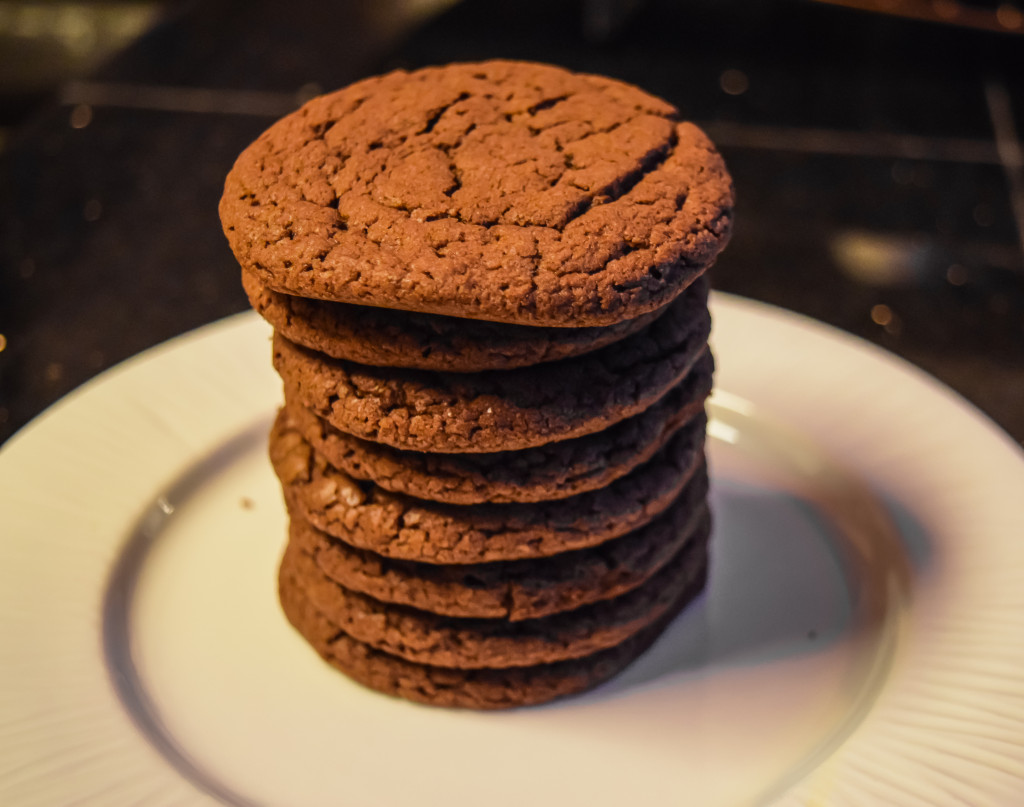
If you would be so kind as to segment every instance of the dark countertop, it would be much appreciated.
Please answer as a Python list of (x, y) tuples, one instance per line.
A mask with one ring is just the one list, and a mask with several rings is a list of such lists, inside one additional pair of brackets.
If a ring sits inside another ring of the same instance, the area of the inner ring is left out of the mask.
[[(273, 120), (310, 94), (391, 68), (490, 57), (535, 58), (627, 79), (667, 98), (707, 129), (725, 154), (739, 194), (734, 241), (713, 271), (716, 287), (810, 315), (889, 349), (933, 374), (975, 403), (1019, 441), (1024, 443), (1024, 179), (1020, 143), (1024, 36), (887, 17), (811, 2), (538, 2), (495, 3), (467, 0), (425, 18), (416, 16), (426, 4), (292, 1), (289, 5), (219, 1), (171, 6), (165, 21), (85, 82), (69, 85), (9, 138), (0, 166), (0, 442), (65, 393), (107, 367), (178, 333), (246, 308), (234, 263), (220, 232), (216, 208), (224, 175), (238, 152)], [(612, 26), (602, 26), (600, 12), (608, 8), (632, 12)]]

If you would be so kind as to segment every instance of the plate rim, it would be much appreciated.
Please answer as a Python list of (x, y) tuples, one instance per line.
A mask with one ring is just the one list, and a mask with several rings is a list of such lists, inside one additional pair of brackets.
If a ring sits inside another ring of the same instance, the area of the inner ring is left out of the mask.
[[(172, 367), (178, 373), (197, 350), (228, 367), (242, 356), (229, 374), (233, 381), (269, 369), (269, 343), (262, 353), (255, 346), (270, 330), (254, 312), (242, 312), (183, 334), (130, 358), (83, 384), (17, 431), (0, 448), (0, 508), (12, 532), (0, 546), (0, 608), (0, 634), (6, 634), (0, 659), (24, 665), (26, 659), (17, 652), (32, 635), (16, 616), (25, 612), (25, 578), (36, 572), (31, 541), (40, 539), (39, 506), (46, 496), (30, 487), (48, 479), (44, 462), (33, 455), (36, 444), (58, 439), (66, 462), (88, 450), (74, 441), (81, 412), (90, 426), (114, 416), (102, 410), (111, 394), (143, 384), (169, 384), (162, 369)], [(935, 789), (936, 759), (959, 772), (940, 772), (947, 794), (926, 790), (953, 804), (980, 796), (985, 804), (1010, 793), (1024, 793), (1024, 739), (1015, 746), (1005, 738), (1013, 727), (1024, 738), (1024, 710), (1007, 711), (997, 744), (987, 744), (982, 755), (955, 732), (970, 728), (968, 717), (933, 714), (917, 705), (883, 704), (814, 772), (778, 799), (779, 804), (804, 805), (828, 799), (887, 798), (895, 805), (921, 797), (911, 777), (877, 777), (880, 762), (888, 753), (904, 756), (914, 770), (931, 776), (924, 787)], [(870, 342), (810, 318), (763, 303), (713, 291), (711, 305), (716, 324), (711, 343), (723, 347), (719, 371), (722, 387), (742, 395), (744, 383), (730, 376), (731, 327), (764, 328), (785, 336), (786, 362), (799, 361), (801, 342), (837, 352), (850, 366), (872, 368), (875, 383), (893, 384), (927, 400), (933, 420), (950, 416), (995, 467), (1024, 482), (1024, 450), (983, 411), (921, 369)], [(158, 449), (161, 464), (135, 480), (119, 477), (125, 490), (111, 492), (100, 504), (138, 502), (135, 512), (108, 513), (97, 528), (120, 524), (130, 529), (143, 510), (137, 491), (149, 487), (148, 503), (161, 485), (169, 484), (207, 447), (209, 438), (235, 423), (235, 432), (276, 402), (280, 386), (264, 378), (245, 402), (212, 390), (222, 379), (203, 392), (214, 398), (208, 431), (197, 435), (175, 434), (162, 410), (176, 402), (133, 399), (113, 414), (125, 418), (120, 425), (144, 423), (154, 433), (168, 432)], [(120, 707), (109, 681), (92, 673), (84, 688), (107, 687), (90, 707), (104, 713), (101, 731), (105, 748), (131, 754), (154, 775), (117, 783), (101, 764), (85, 764), (81, 781), (84, 791), (129, 803), (156, 797), (188, 804), (220, 803), (180, 779), (140, 734)], [(46, 757), (49, 740), (12, 694), (0, 701), (0, 714), (14, 715), (13, 729), (0, 730), (0, 794), (18, 798), (11, 805), (32, 804), (36, 777), (53, 772)], [(1024, 599), (1002, 591), (1013, 574), (1024, 572), (1024, 551), (1021, 547), (992, 582), (1011, 610), (1003, 628), (1019, 632), (1024, 626)], [(822, 423), (801, 422), (801, 430), (839, 458), (854, 456), (857, 435), (836, 435), (825, 417)], [(128, 531), (89, 557), (88, 573), (94, 595), (101, 595)], [(1024, 693), (1024, 662), (1013, 673), (1010, 662), (1024, 659), (1023, 649), (1000, 656), (996, 671), (985, 672), (991, 679)], [(932, 759), (922, 759), (907, 741), (907, 726), (923, 720), (933, 727)], [(793, 391), (780, 388), (755, 404), (776, 417), (791, 418), (784, 404)], [(950, 570), (926, 570), (914, 585), (927, 602), (930, 591)], [(126, 441), (109, 432), (100, 434), (114, 464)], [(59, 511), (61, 518), (90, 512), (91, 502), (71, 502)], [(888, 481), (884, 467), (856, 470), (878, 486)], [(1007, 523), (1024, 529), (1024, 512), (1015, 512)], [(94, 649), (106, 673), (104, 652), (97, 636)], [(903, 656), (901, 671), (921, 660)], [(908, 653), (932, 652), (934, 648), (911, 648)], [(928, 685), (943, 688), (943, 680), (928, 680)], [(763, 338), (749, 344), (764, 349)], [(958, 457), (973, 455), (962, 447)], [(58, 711), (44, 716), (53, 722)]]

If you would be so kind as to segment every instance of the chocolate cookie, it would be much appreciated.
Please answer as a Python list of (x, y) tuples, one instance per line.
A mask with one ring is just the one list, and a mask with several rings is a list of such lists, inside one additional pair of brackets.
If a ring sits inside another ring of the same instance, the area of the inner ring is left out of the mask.
[(640, 529), (595, 547), (532, 560), (449, 566), (392, 560), (351, 546), (320, 531), (300, 519), (291, 519), (290, 541), (313, 558), (321, 571), (329, 578), (349, 589), (385, 602), (401, 604), (447, 616), (501, 618), (516, 621), (545, 616), (623, 594), (652, 577), (688, 540), (705, 540), (710, 529), (710, 519), (704, 499), (707, 491), (706, 473), (699, 473), (664, 514)]
[(701, 592), (705, 581), (700, 578), (678, 594), (678, 599), (660, 620), (619, 645), (591, 656), (547, 665), (501, 669), (464, 670), (416, 664), (375, 649), (348, 636), (312, 606), (301, 587), (295, 584), (281, 569), (279, 595), (286, 618), (325, 661), (363, 685), (383, 693), (430, 705), (479, 709), (500, 709), (544, 703), (594, 687), (624, 670), (654, 642), (677, 614)]
[(347, 589), (323, 575), (312, 558), (290, 543), (282, 561), (282, 573), (302, 588), (312, 605), (347, 635), (382, 651), (419, 664), (468, 669), (532, 666), (590, 655), (621, 643), (666, 614), (678, 597), (678, 592), (706, 575), (707, 549), (705, 540), (688, 542), (660, 571), (640, 586), (620, 596), (542, 618), (513, 622), (503, 619), (464, 619), (442, 616), (399, 605), (385, 603)]
[(352, 545), (388, 557), (432, 563), (473, 563), (541, 557), (599, 544), (641, 527), (664, 511), (703, 464), (704, 428), (696, 428), (677, 433), (650, 461), (603, 489), (552, 502), (466, 505), (441, 504), (390, 493), (368, 482), (359, 483), (326, 463), (291, 425), (285, 411), (280, 413), (270, 435), (270, 456), (291, 514)]
[(571, 328), (530, 327), (309, 299), (275, 292), (261, 283), (254, 272), (242, 272), (243, 286), (254, 309), (292, 342), (333, 357), (367, 365), (458, 372), (516, 368), (581, 355), (617, 341), (643, 328), (661, 313), (661, 309), (612, 326)]
[(701, 279), (676, 300), (664, 314), (640, 332), (600, 350), (571, 359), (512, 370), (484, 372), (472, 375), (374, 368), (333, 359), (298, 346), (278, 334), (274, 341), (274, 364), (290, 396), (340, 430), (368, 440), (414, 451), (483, 453), (524, 449), (600, 431), (649, 407), (687, 374), (707, 349), (710, 319), (707, 307), (707, 284)]
[[(432, 454), (404, 451), (358, 438), (340, 431), (299, 404), (286, 405), (290, 422), (329, 463), (355, 479), (368, 480), (389, 491), (452, 504), (527, 502), (557, 499), (604, 487), (649, 459), (678, 428), (686, 428), (702, 411), (711, 389), (713, 362), (708, 352), (680, 384), (645, 411), (598, 433), (516, 452), (469, 454)], [(288, 400), (297, 397), (286, 393)]]
[(732, 217), (732, 185), (721, 158), (705, 135), (665, 102), (615, 80), (525, 62), (487, 62), (395, 72), (365, 80), (314, 100), (273, 125), (241, 154), (227, 178), (219, 209), (224, 232), (239, 263), (272, 289), (300, 296), (504, 322), (559, 326), (608, 326), (662, 307), (711, 264), (728, 239)]

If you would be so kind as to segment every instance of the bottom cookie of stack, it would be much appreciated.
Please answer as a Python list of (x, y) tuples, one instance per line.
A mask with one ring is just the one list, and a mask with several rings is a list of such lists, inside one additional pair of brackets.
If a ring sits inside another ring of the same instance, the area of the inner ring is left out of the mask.
[(286, 617), (324, 660), (364, 685), (381, 692), (432, 705), (481, 709), (498, 709), (539, 704), (589, 689), (616, 675), (650, 647), (677, 614), (703, 590), (707, 575), (707, 534), (706, 526), (650, 581), (622, 596), (550, 616), (518, 622), (505, 620), (443, 617), (407, 607), (380, 602), (347, 590), (319, 574), (311, 558), (291, 543), (279, 570), (279, 595)]

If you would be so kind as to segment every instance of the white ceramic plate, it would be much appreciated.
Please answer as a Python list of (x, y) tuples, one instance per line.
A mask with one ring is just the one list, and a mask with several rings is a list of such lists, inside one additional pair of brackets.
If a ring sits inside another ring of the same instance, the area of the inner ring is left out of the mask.
[(279, 490), (265, 459), (265, 434), (281, 392), (270, 366), (268, 328), (252, 314), (231, 318), (170, 342), (113, 369), (58, 404), (13, 438), (0, 455), (0, 805), (86, 805), (150, 807), (218, 803), (257, 805), (559, 804), (828, 805), (1019, 805), (1024, 802), (1024, 457), (1012, 441), (949, 390), (887, 354), (813, 322), (721, 294), (713, 298), (718, 375), (711, 427), (715, 544), (710, 588), (626, 674), (588, 695), (539, 708), (487, 715), (417, 706), (363, 690), (324, 665), (287, 626), (275, 602), (274, 573), (286, 530)]

